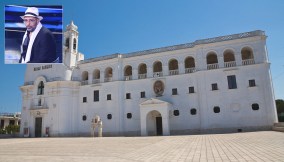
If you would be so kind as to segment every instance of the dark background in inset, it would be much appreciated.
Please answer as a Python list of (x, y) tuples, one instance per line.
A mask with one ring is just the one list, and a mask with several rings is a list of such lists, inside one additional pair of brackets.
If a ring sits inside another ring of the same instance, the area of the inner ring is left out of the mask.
[(62, 33), (63, 25), (62, 19), (63, 11), (62, 6), (18, 6), (8, 5), (9, 6), (5, 6), (5, 54), (7, 54), (6, 52), (10, 50), (15, 51), (20, 51), (22, 41), (26, 28), (21, 17), (19, 16), (23, 16), (27, 8), (28, 7), (37, 7), (39, 10), (39, 15), (43, 17), (41, 21), (42, 25), (49, 29), (53, 34), (56, 41), (56, 53), (59, 58), (59, 61), (61, 64), (62, 60), (62, 41), (63, 37)]

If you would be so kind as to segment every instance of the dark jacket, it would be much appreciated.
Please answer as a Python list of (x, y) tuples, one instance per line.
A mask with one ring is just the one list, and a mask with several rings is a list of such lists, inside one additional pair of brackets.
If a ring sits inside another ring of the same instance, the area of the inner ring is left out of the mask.
[[(30, 60), (30, 61), (26, 63), (50, 63), (54, 62), (57, 58), (56, 53), (56, 45), (54, 37), (50, 30), (49, 30), (43, 26), (42, 27), (38, 33), (33, 43)], [(20, 61), (21, 63), (21, 60)]]

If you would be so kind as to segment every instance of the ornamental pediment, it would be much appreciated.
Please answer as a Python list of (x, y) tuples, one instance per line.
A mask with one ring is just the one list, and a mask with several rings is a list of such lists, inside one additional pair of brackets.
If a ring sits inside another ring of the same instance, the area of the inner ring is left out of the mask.
[(155, 98), (152, 98), (148, 99), (140, 103), (140, 106), (150, 105), (163, 104), (171, 104), (169, 102), (161, 100)]

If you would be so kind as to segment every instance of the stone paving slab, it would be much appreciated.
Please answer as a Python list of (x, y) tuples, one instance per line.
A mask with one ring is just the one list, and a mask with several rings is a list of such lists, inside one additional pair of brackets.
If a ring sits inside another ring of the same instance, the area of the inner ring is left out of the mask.
[(262, 132), (253, 132), (225, 134), (192, 135), (178, 136), (165, 136), (143, 137), (114, 137), (92, 138), (24, 138), (0, 139), (0, 162), (19, 161), (104, 161), (151, 161), (155, 162), (160, 161), (175, 161), (179, 162), (186, 161), (232, 161), (276, 161), (274, 162), (284, 161), (284, 132), (264, 131)]

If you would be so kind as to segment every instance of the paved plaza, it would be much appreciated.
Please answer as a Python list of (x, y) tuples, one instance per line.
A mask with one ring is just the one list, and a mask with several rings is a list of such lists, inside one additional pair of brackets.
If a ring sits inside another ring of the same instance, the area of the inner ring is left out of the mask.
[(284, 161), (284, 132), (264, 131), (262, 132), (250, 132), (244, 133), (222, 134), (191, 135), (179, 136), (165, 136), (143, 137), (125, 137), (81, 138), (26, 138), (0, 139), (0, 162), (11, 161), (98, 161), (173, 161), (258, 161)]

